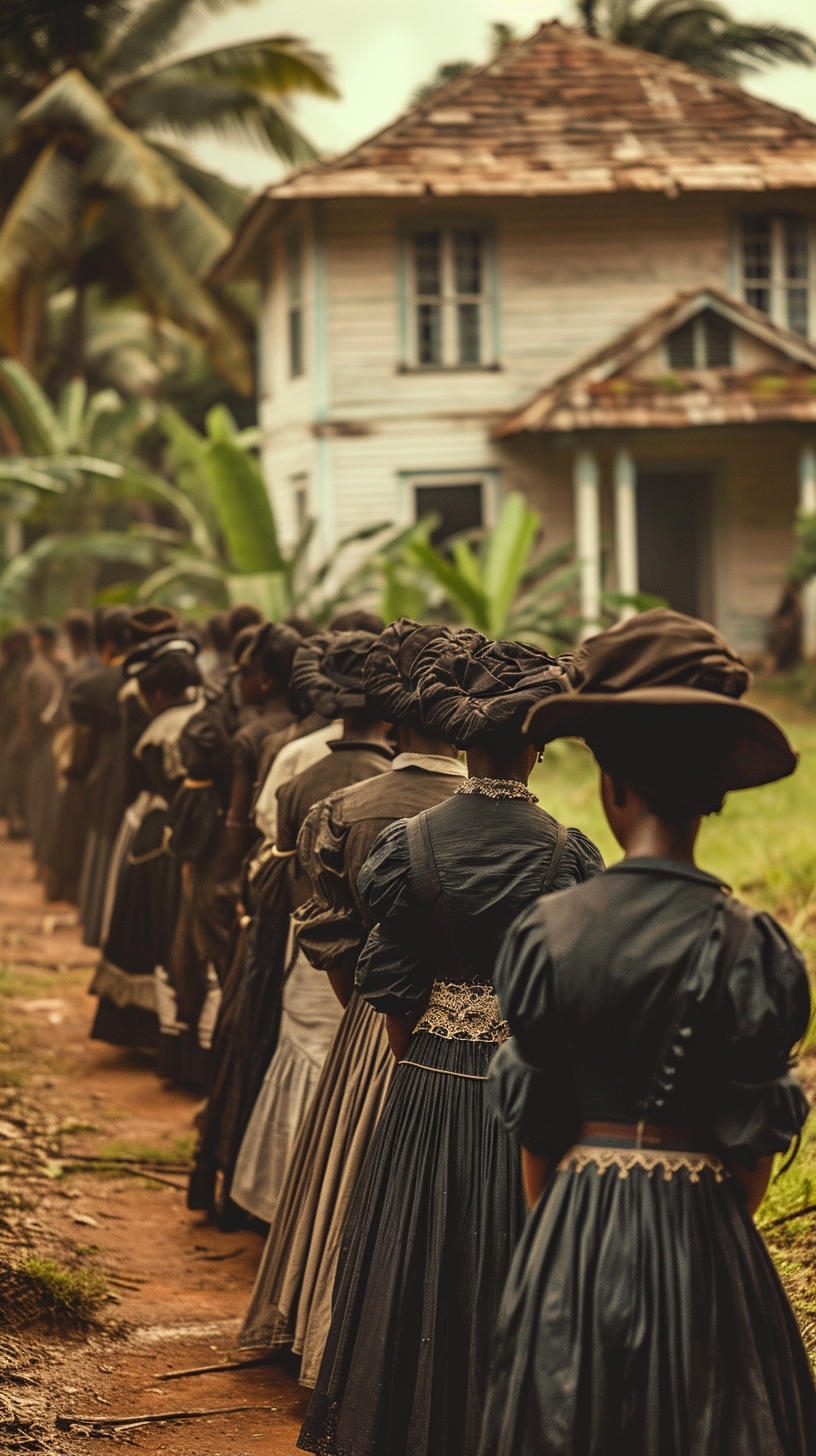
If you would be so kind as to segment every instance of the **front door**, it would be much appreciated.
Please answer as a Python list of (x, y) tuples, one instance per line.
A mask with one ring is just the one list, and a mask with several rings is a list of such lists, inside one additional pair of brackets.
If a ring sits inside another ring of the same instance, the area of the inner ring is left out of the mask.
[(639, 586), (641, 590), (664, 598), (670, 607), (693, 616), (704, 617), (710, 615), (711, 477), (706, 471), (673, 469), (638, 469), (637, 476), (637, 519)]

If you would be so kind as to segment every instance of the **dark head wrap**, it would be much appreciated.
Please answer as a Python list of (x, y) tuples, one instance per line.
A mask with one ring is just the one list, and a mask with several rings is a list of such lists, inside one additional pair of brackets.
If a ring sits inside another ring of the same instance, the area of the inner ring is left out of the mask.
[(620, 693), (639, 688), (666, 685), (688, 687), (739, 699), (751, 684), (751, 673), (721, 634), (709, 624), (667, 608), (660, 608), (640, 614), (613, 628), (588, 639), (578, 652), (570, 675), (573, 685), (583, 693)]
[(432, 669), (423, 675), (419, 684), (420, 707), (426, 728), (458, 747), (482, 746), (500, 757), (511, 756), (522, 747), (522, 728), (532, 706), (547, 696), (565, 693), (568, 688), (567, 670), (572, 660), (569, 656), (555, 657), (536, 647), (514, 641), (491, 641), (478, 634), (478, 642), (457, 641), (434, 662)]
[(377, 640), (375, 634), (361, 630), (338, 632), (323, 632), (305, 639), (297, 649), (292, 672), (292, 690), (297, 699), (325, 718), (332, 719), (366, 711), (370, 707), (364, 684), (364, 667), (369, 651)]
[(181, 630), (178, 615), (173, 609), (157, 606), (146, 606), (131, 611), (129, 620), (131, 639), (134, 645)]
[(366, 659), (364, 679), (368, 702), (383, 720), (426, 732), (420, 707), (418, 685), (425, 672), (429, 671), (439, 656), (448, 650), (455, 641), (472, 642), (484, 640), (479, 632), (468, 628), (457, 629), (438, 624), (420, 624), (407, 617), (392, 623), (376, 638)]
[[(666, 775), (671, 758), (689, 760), (684, 771), (690, 783), (693, 759), (698, 778), (709, 770), (713, 788), (708, 797), (715, 804), (727, 791), (771, 782), (792, 773), (798, 759), (781, 729), (767, 713), (737, 701), (751, 683), (750, 672), (720, 634), (709, 624), (665, 608), (639, 615), (585, 642), (576, 659), (572, 690), (565, 698), (533, 708), (524, 727), (531, 741), (540, 747), (558, 737), (584, 737), (602, 761), (613, 743), (618, 758), (633, 753), (655, 761), (655, 776)], [(679, 760), (675, 765), (675, 779), (681, 779)]]
[(123, 667), (126, 678), (139, 677), (148, 668), (170, 655), (178, 655), (194, 660), (199, 650), (198, 643), (191, 638), (180, 633), (171, 632), (148, 640), (131, 650), (125, 659)]

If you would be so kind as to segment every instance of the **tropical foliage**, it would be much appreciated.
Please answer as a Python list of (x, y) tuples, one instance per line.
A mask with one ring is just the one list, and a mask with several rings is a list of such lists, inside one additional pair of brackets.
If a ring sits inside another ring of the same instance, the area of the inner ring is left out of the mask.
[[(440, 64), (429, 80), (415, 89), (411, 99), (416, 102), (473, 68), (474, 63), (466, 60), (460, 60)], [(517, 28), (508, 22), (491, 22), (489, 29), (489, 46), (490, 58), (494, 59), (519, 38)]]
[(0, 229), (0, 344), (8, 354), (33, 364), (41, 334), (46, 289), (55, 276), (76, 288), (73, 333), (79, 351), (70, 373), (83, 370), (84, 290), (99, 281), (114, 296), (137, 292), (152, 315), (170, 319), (202, 342), (217, 368), (240, 392), (251, 393), (252, 373), (246, 291), (235, 285), (214, 291), (204, 281), (215, 257), (225, 248), (246, 201), (244, 193), (193, 163), (183, 143), (209, 133), (262, 145), (290, 163), (310, 159), (315, 152), (293, 121), (287, 99), (298, 91), (335, 96), (327, 61), (294, 36), (276, 35), (224, 48), (193, 50), (195, 27), (206, 13), (220, 13), (248, 0), (146, 0), (142, 6), (111, 0), (77, 6), (69, 0), (60, 6), (29, 7), (20, 26), (0, 34), (3, 93), (0, 103), (0, 194), (6, 201)]
[(768, 65), (784, 62), (811, 66), (816, 60), (816, 44), (806, 33), (775, 22), (745, 22), (735, 19), (730, 10), (716, 0), (577, 0), (576, 8), (582, 26), (592, 35), (614, 40), (685, 63), (697, 69), (734, 80)]

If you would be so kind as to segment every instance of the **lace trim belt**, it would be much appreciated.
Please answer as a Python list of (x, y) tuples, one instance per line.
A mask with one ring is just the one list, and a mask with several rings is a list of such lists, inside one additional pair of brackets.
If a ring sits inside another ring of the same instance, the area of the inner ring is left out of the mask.
[(502, 1019), (497, 998), (491, 984), (434, 981), (429, 1004), (415, 1030), (447, 1039), (489, 1043), (502, 1043), (510, 1036), (508, 1023)]
[(687, 1148), (638, 1146), (636, 1140), (617, 1139), (614, 1146), (596, 1139), (583, 1138), (568, 1150), (558, 1165), (558, 1171), (582, 1172), (593, 1166), (600, 1176), (614, 1169), (619, 1179), (626, 1179), (633, 1168), (643, 1169), (650, 1178), (659, 1168), (664, 1181), (671, 1181), (675, 1173), (685, 1169), (691, 1183), (699, 1183), (702, 1172), (709, 1170), (718, 1184), (730, 1176), (726, 1167), (716, 1154)]

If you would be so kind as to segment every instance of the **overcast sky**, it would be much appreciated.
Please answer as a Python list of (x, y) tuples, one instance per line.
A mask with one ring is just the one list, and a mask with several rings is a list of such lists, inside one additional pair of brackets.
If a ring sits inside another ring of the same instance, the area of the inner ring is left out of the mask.
[[(298, 103), (298, 120), (309, 136), (326, 153), (343, 150), (387, 123), (405, 107), (414, 88), (430, 76), (440, 62), (463, 59), (478, 62), (486, 59), (488, 27), (492, 20), (508, 20), (527, 35), (540, 21), (557, 16), (568, 20), (572, 12), (571, 0), (253, 0), (246, 0), (226, 15), (211, 20), (197, 32), (195, 50), (216, 42), (232, 43), (265, 33), (292, 33), (303, 37), (331, 58), (342, 98), (338, 103), (307, 99)], [(778, 66), (745, 83), (753, 92), (816, 119), (816, 69)], [(196, 146), (198, 158), (243, 184), (259, 189), (281, 171), (270, 155), (243, 147), (216, 143)], [(769, 19), (816, 33), (816, 4), (811, 0), (732, 0), (731, 8), (739, 19)]]

